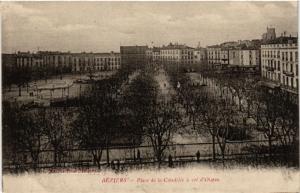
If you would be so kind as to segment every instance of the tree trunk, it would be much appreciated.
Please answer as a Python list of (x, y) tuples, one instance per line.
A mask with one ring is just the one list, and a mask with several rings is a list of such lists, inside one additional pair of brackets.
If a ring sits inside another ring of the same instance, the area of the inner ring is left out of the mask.
[(54, 155), (54, 165), (56, 168), (57, 164), (57, 150), (55, 148), (53, 153), (54, 153), (53, 157)]
[(212, 143), (213, 147), (212, 145), (213, 149), (213, 160), (217, 159), (216, 158), (215, 153), (215, 135), (212, 135)]
[(17, 86), (19, 87), (19, 96), (21, 96), (21, 85)]
[(107, 144), (106, 150), (106, 154), (107, 164), (109, 167), (110, 163), (109, 152), (109, 148)]
[(269, 149), (268, 147), (269, 154), (269, 158), (271, 161), (272, 155), (272, 140), (271, 136), (268, 136), (268, 141)]

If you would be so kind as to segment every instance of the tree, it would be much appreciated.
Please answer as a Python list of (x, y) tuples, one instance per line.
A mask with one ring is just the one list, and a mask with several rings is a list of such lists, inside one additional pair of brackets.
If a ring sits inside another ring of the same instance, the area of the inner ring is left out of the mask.
[(181, 125), (181, 117), (179, 112), (174, 103), (168, 103), (168, 104), (161, 102), (160, 102), (156, 104), (154, 109), (146, 123), (144, 127), (144, 134), (150, 141), (157, 161), (160, 167), (162, 161), (164, 157), (164, 152), (165, 150), (168, 146), (172, 139), (173, 135), (176, 131)]
[(48, 143), (49, 143), (53, 150), (53, 155), (54, 165), (56, 168), (57, 164), (57, 163), (61, 161), (61, 156), (64, 155), (64, 149), (66, 148), (66, 144), (68, 139), (68, 133), (67, 128), (65, 122), (65, 115), (58, 109), (49, 109), (46, 111), (45, 109), (42, 113), (43, 113), (44, 122), (43, 120), (44, 126), (44, 131), (43, 131), (47, 139)]
[(262, 88), (260, 91), (259, 100), (257, 104), (257, 117), (258, 129), (262, 131), (264, 133), (268, 140), (268, 148), (270, 159), (272, 156), (272, 141), (277, 138), (276, 137), (276, 128), (278, 125), (280, 121), (280, 111), (282, 111), (282, 106), (279, 104), (283, 101), (281, 101), (281, 93), (280, 89), (270, 89)]
[(102, 85), (97, 85), (95, 84), (90, 91), (87, 91), (87, 95), (82, 98), (82, 103), (79, 109), (77, 117), (73, 124), (72, 135), (77, 142), (79, 147), (88, 149), (88, 150), (92, 155), (94, 161), (99, 169), (103, 150), (106, 149), (107, 161), (109, 165), (109, 148), (111, 144), (111, 141), (116, 132), (115, 129), (118, 128), (118, 105), (116, 101), (112, 97), (112, 90), (104, 90)]
[(18, 127), (16, 127), (16, 133), (15, 139), (17, 142), (21, 152), (25, 152), (28, 151), (30, 155), (33, 169), (36, 170), (38, 166), (39, 162), (39, 157), (41, 152), (44, 148), (43, 131), (43, 124), (42, 122), (43, 120), (40, 114), (36, 112), (23, 112), (18, 115), (18, 119), (16, 120), (18, 124)]

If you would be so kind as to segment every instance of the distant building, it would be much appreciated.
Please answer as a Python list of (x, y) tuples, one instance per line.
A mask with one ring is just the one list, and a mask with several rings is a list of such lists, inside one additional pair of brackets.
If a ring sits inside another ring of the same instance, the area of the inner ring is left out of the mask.
[(120, 46), (120, 50), (121, 60), (122, 65), (127, 66), (131, 66), (135, 68), (139, 67), (137, 66), (145, 65), (146, 63), (146, 51), (148, 48), (148, 46)]
[(259, 49), (249, 48), (238, 48), (240, 49), (235, 49), (229, 50), (229, 65), (232, 66), (242, 67), (251, 68), (254, 70), (258, 70), (260, 65), (260, 51)]
[(273, 40), (277, 37), (276, 36), (275, 28), (271, 28), (267, 27), (267, 32), (262, 35), (262, 41), (265, 42), (272, 40)]
[(208, 46), (207, 49), (207, 54), (208, 66), (211, 68), (215, 68), (221, 65), (221, 46), (217, 45), (212, 45), (214, 46)]
[(263, 78), (274, 83), (279, 86), (281, 86), (292, 92), (298, 93), (299, 84), (298, 81), (298, 45), (297, 43), (298, 39), (293, 37), (279, 37), (265, 44), (261, 45), (261, 74)]
[(152, 50), (152, 58), (154, 63), (159, 63), (160, 59), (160, 48), (158, 47), (154, 47)]
[(11, 70), (16, 66), (17, 60), (16, 54), (7, 54), (3, 53), (2, 56), (1, 61), (2, 59), (2, 68), (6, 68), (5, 69), (10, 71)]
[(174, 44), (170, 43), (169, 45), (161, 47), (160, 50), (160, 60), (162, 64), (169, 64), (188, 65), (193, 64), (193, 56), (194, 52), (193, 51), (194, 49), (185, 45), (178, 44)]
[(79, 72), (81, 73), (95, 71), (94, 66), (94, 54), (92, 53), (87, 53), (83, 52), (81, 53), (73, 53), (72, 56), (72, 72)]
[(206, 48), (198, 47), (199, 48), (195, 48), (193, 51), (194, 55), (193, 53), (193, 61), (194, 59), (193, 63), (195, 64), (198, 64), (204, 66), (208, 65), (207, 64), (207, 52)]
[(121, 60), (120, 53), (116, 53), (113, 52), (109, 53), (95, 53), (94, 56), (94, 70), (97, 71), (107, 71), (116, 70), (120, 68), (121, 64)]
[(29, 52), (18, 52), (16, 56), (16, 62), (17, 62), (16, 64), (18, 68), (31, 69), (34, 67), (34, 54)]

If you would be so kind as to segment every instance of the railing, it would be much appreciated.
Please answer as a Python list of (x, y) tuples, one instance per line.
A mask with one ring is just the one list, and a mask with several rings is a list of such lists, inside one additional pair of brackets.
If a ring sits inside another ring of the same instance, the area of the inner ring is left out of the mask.
[[(127, 165), (146, 164), (155, 163), (155, 158), (153, 152), (152, 146), (147, 145), (143, 146), (125, 146), (109, 147), (108, 151), (109, 153), (109, 160), (107, 160), (106, 150), (104, 148), (100, 165), (106, 165), (118, 160), (118, 164)], [(63, 151), (63, 155), (54, 164), (54, 153), (51, 149), (40, 152), (39, 161), (35, 167), (42, 169), (42, 168), (63, 167), (70, 168), (83, 167), (88, 167), (95, 166), (92, 156), (88, 149), (68, 149)], [(167, 147), (164, 153), (165, 157), (162, 160), (162, 162), (168, 162), (171, 156), (173, 162), (182, 162), (207, 161), (213, 161), (213, 156), (212, 143), (193, 143), (191, 144), (172, 144)], [(259, 140), (253, 141), (249, 140), (247, 141), (228, 141), (226, 145), (226, 152), (225, 150), (224, 160), (241, 159), (256, 159), (262, 157), (264, 158), (269, 156), (268, 152), (260, 150), (268, 146), (268, 140)], [(14, 161), (3, 159), (3, 169), (6, 171), (11, 171), (19, 168), (34, 169), (34, 164), (30, 159), (30, 152), (18, 152), (17, 155), (22, 159), (26, 158), (22, 161)], [(220, 160), (223, 158), (218, 144), (216, 142), (215, 147), (215, 159)], [(256, 151), (249, 150), (254, 146), (261, 148)], [(278, 141), (273, 141), (274, 145), (278, 144)]]
[(274, 71), (276, 69), (273, 67), (267, 66), (265, 67), (267, 71)]
[(286, 76), (290, 76), (293, 77), (294, 75), (294, 73), (289, 71), (283, 71), (283, 72)]

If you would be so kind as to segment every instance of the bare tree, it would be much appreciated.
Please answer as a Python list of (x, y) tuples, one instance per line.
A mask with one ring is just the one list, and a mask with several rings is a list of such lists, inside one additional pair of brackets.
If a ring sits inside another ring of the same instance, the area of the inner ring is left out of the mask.
[[(85, 148), (92, 154), (94, 162), (96, 163), (98, 168), (100, 169), (100, 164), (102, 156), (103, 150), (106, 149), (107, 160), (107, 164), (109, 164), (109, 148), (111, 144), (111, 141), (116, 132), (115, 129), (117, 129), (119, 121), (118, 116), (118, 105), (116, 101), (113, 97), (112, 90), (105, 90), (102, 86), (98, 87), (100, 85), (94, 85), (90, 91), (86, 92), (91, 93), (82, 98), (82, 103), (79, 109), (77, 117), (73, 124), (72, 134), (74, 138), (77, 142), (80, 147)], [(110, 89), (113, 87), (106, 87), (106, 89)]]
[(282, 109), (281, 104), (280, 89), (267, 89), (263, 88), (260, 92), (259, 100), (257, 104), (257, 117), (258, 129), (262, 131), (264, 133), (268, 140), (269, 156), (272, 157), (272, 141), (276, 139), (276, 128), (278, 125), (280, 121), (280, 114), (279, 114)]
[(65, 155), (64, 154), (64, 149), (66, 149), (66, 143), (68, 139), (68, 133), (66, 125), (64, 119), (65, 119), (65, 115), (58, 109), (47, 109), (49, 110), (43, 112), (44, 114), (44, 133), (47, 138), (48, 143), (49, 143), (53, 150), (53, 154), (54, 166), (57, 166), (57, 163), (61, 161), (61, 156)]
[(180, 114), (176, 108), (174, 103), (169, 103), (167, 104), (162, 102), (158, 102), (154, 107), (153, 111), (148, 119), (144, 128), (144, 135), (150, 140), (154, 153), (155, 156), (159, 166), (159, 168), (164, 157), (164, 152), (167, 147), (171, 141), (173, 135), (176, 131), (181, 125), (181, 119)]

